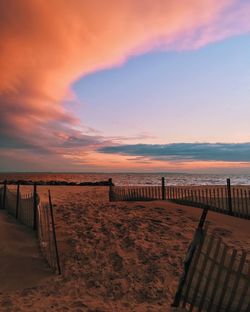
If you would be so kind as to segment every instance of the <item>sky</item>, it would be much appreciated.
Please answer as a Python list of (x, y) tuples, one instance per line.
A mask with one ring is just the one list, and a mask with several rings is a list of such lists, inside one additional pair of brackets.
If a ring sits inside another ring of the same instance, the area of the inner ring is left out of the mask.
[(132, 172), (178, 171), (187, 172), (250, 173), (250, 19), (250, 2), (246, 0), (189, 0), (185, 1), (163, 0), (101, 0), (97, 1), (73, 0), (32, 1), (0, 0), (0, 171), (5, 171)]

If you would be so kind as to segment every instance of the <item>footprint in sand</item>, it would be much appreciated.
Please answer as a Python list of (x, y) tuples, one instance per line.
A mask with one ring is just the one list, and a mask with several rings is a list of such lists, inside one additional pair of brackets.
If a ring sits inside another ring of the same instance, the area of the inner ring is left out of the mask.
[(134, 247), (135, 245), (135, 243), (133, 239), (128, 236), (127, 236), (122, 240), (121, 245), (121, 247), (125, 249), (130, 249)]
[(135, 208), (139, 208), (140, 209), (145, 208), (145, 206), (141, 205), (136, 205)]
[(109, 257), (111, 261), (112, 266), (114, 271), (118, 272), (122, 270), (123, 268), (123, 258), (116, 252), (112, 253), (111, 253)]

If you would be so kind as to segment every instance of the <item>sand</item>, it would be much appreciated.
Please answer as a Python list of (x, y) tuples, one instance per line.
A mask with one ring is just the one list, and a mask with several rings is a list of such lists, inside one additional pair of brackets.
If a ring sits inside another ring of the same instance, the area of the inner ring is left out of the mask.
[(52, 277), (52, 274), (42, 256), (40, 253), (37, 240), (33, 231), (22, 225), (16, 222), (14, 218), (8, 215), (5, 211), (0, 210), (0, 285), (0, 292), (8, 292), (36, 286), (44, 283)]
[[(200, 209), (160, 201), (148, 202), (124, 202), (108, 203), (108, 189), (104, 187), (51, 187), (56, 219), (59, 248), (63, 270), (62, 276), (55, 276), (53, 280), (42, 285), (18, 291), (10, 291), (0, 295), (0, 311), (86, 311), (90, 312), (113, 311), (170, 311), (170, 305), (177, 286), (182, 269), (182, 262), (185, 255), (201, 213)], [(208, 219), (210, 228), (215, 230), (228, 244), (247, 249), (250, 253), (250, 232), (249, 221), (220, 214), (209, 212)], [(39, 191), (43, 199), (46, 193), (47, 187), (39, 187)]]

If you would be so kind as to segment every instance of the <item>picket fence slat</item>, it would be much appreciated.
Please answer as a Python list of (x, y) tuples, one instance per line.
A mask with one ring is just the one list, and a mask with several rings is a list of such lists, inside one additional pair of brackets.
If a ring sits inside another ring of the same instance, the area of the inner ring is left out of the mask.
[[(214, 234), (203, 231), (202, 238), (198, 242), (195, 234), (184, 264), (185, 278), (181, 278), (176, 294), (173, 305), (175, 307), (181, 307), (187, 311), (196, 311), (200, 312), (205, 311), (224, 311), (231, 312), (235, 311), (242, 312), (248, 312), (250, 304), (250, 272), (249, 255), (246, 251), (233, 248), (226, 245), (221, 238)], [(190, 265), (187, 267), (187, 259), (190, 258), (190, 251), (193, 247), (194, 255), (191, 259)]]

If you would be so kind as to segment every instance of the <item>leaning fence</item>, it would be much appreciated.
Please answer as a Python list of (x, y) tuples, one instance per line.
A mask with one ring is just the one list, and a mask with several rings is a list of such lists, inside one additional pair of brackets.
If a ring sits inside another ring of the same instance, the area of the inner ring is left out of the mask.
[(181, 204), (203, 208), (207, 206), (210, 210), (246, 219), (250, 219), (250, 188), (248, 187), (231, 186), (229, 179), (226, 186), (165, 186), (164, 181), (161, 186), (145, 186), (141, 187), (137, 186), (110, 186), (109, 193), (109, 197), (110, 201), (139, 201), (162, 200), (169, 200)]
[(56, 233), (54, 219), (52, 202), (49, 192), (48, 202), (41, 202), (36, 190), (36, 185), (34, 185), (34, 192), (26, 194), (21, 194), (20, 189), (20, 185), (17, 185), (16, 192), (8, 188), (6, 184), (0, 188), (0, 209), (5, 209), (7, 213), (16, 218), (21, 223), (37, 232), (37, 235), (40, 248), (43, 255), (52, 269), (60, 274), (61, 270), (57, 245)]
[(51, 200), (47, 203), (39, 203), (38, 207), (38, 235), (40, 247), (43, 255), (52, 269), (60, 274), (61, 270), (58, 251), (56, 235), (54, 221), (54, 219)]
[(233, 248), (226, 245), (219, 237), (212, 233), (197, 231), (187, 254), (184, 264), (184, 271), (179, 284), (173, 303), (173, 307), (181, 307), (186, 311), (224, 311), (231, 312), (233, 311), (246, 312), (250, 311), (250, 268), (249, 255), (246, 251)]

